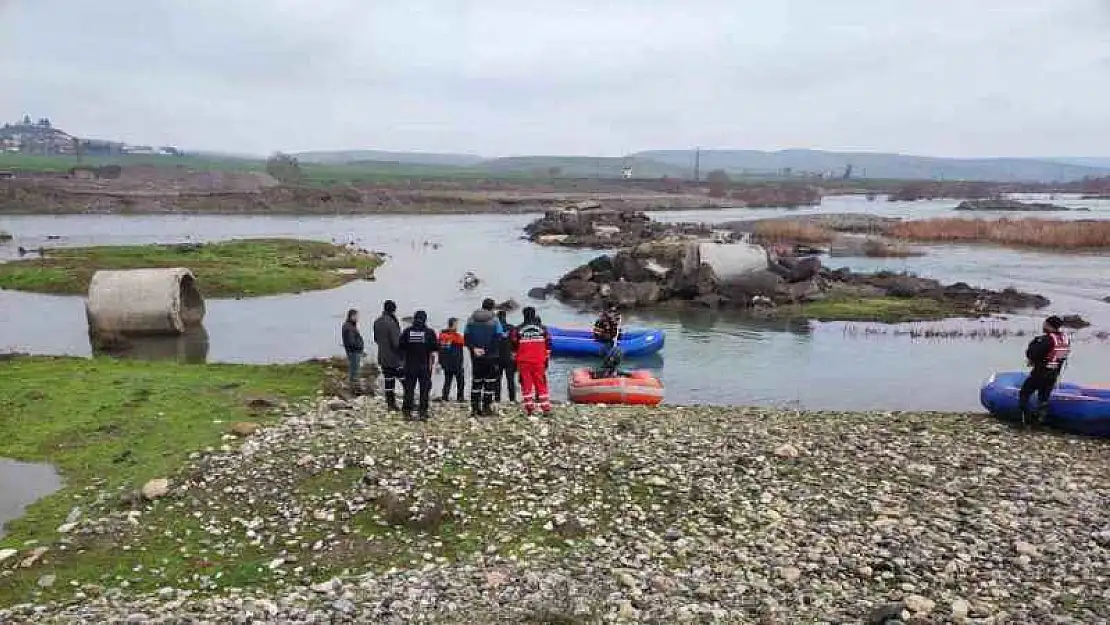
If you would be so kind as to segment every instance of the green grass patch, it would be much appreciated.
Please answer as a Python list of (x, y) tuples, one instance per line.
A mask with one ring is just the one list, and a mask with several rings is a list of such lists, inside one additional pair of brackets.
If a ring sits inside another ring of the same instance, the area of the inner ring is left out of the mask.
[(93, 274), (98, 270), (120, 270), (157, 267), (187, 267), (196, 274), (200, 290), (205, 296), (218, 298), (249, 297), (334, 288), (355, 279), (372, 277), (373, 271), (381, 262), (381, 257), (325, 242), (275, 239), (243, 239), (199, 245), (164, 245), (57, 248), (48, 250), (44, 258), (0, 264), (0, 288), (54, 294), (85, 294)]
[(960, 315), (964, 312), (936, 300), (923, 298), (872, 297), (874, 298), (830, 299), (793, 306), (782, 307), (775, 312), (777, 316), (785, 318), (802, 318), (820, 321), (849, 321), (891, 323), (937, 320)]
[[(140, 487), (149, 479), (171, 476), (193, 451), (219, 446), (231, 423), (246, 420), (264, 423), (271, 417), (249, 410), (245, 402), (250, 397), (293, 398), (311, 395), (323, 380), (321, 367), (313, 365), (269, 366), (227, 365), (187, 365), (99, 359), (16, 358), (0, 361), (0, 457), (54, 464), (64, 479), (63, 489), (31, 505), (23, 516), (7, 524), (8, 535), (0, 541), (0, 547), (21, 548), (30, 543), (52, 544), (58, 537), (56, 531), (74, 506), (87, 508), (99, 494)], [(167, 554), (180, 554), (179, 538), (195, 519), (163, 515), (141, 551), (123, 552), (116, 549), (113, 537), (81, 546), (84, 553), (52, 551), (52, 569), (70, 579), (97, 580), (127, 573), (132, 567), (158, 568)], [(27, 596), (38, 577), (22, 576), (0, 585), (0, 606)], [(160, 533), (168, 528), (176, 539), (159, 542)], [(192, 567), (192, 560), (178, 559), (178, 567)], [(200, 547), (189, 545), (185, 549), (200, 557)]]

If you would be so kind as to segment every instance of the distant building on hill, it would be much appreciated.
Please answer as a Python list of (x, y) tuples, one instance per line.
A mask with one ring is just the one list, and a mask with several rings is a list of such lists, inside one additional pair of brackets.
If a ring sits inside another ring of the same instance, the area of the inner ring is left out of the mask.
[(48, 118), (42, 118), (34, 122), (29, 115), (25, 115), (22, 120), (12, 123), (5, 123), (0, 129), (0, 146), (4, 151), (46, 155), (77, 155), (79, 141), (74, 137), (54, 127)]

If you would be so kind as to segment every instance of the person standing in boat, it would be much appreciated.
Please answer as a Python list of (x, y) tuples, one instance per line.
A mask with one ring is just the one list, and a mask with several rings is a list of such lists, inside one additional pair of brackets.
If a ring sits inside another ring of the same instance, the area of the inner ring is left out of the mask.
[(386, 300), (383, 305), (383, 314), (373, 323), (373, 336), (377, 349), (377, 358), (383, 379), (384, 393), (388, 409), (394, 411), (398, 409), (396, 401), (396, 380), (403, 375), (402, 369), (402, 358), (400, 352), (400, 341), (401, 327), (396, 315), (396, 303), (391, 300)]
[(550, 414), (552, 407), (550, 400), (547, 373), (552, 351), (552, 339), (533, 307), (525, 307), (523, 311), (523, 324), (510, 330), (510, 340), (515, 351), (516, 367), (520, 376), (523, 405), (525, 413), (530, 416), (534, 413), (537, 403), (542, 414)]
[(355, 308), (347, 311), (346, 319), (341, 330), (341, 339), (348, 361), (348, 375), (350, 391), (354, 394), (360, 393), (359, 374), (360, 368), (365, 348), (364, 340), (358, 328), (358, 312)]
[(619, 363), (620, 355), (618, 343), (622, 325), (622, 319), (618, 307), (615, 302), (609, 302), (594, 324), (593, 329), (593, 338), (604, 346), (602, 351), (603, 359), (602, 367), (597, 371), (601, 377), (610, 377), (615, 374), (616, 365), (612, 363)]
[(593, 335), (595, 339), (606, 347), (605, 351), (607, 352), (615, 346), (618, 340), (622, 323), (621, 315), (616, 303), (610, 302), (598, 317), (593, 326)]
[[(1029, 343), (1026, 352), (1027, 362), (1033, 368), (1019, 391), (1019, 403), (1024, 424), (1045, 418), (1047, 411), (1047, 405), (1052, 391), (1059, 379), (1060, 373), (1070, 355), (1070, 338), (1062, 331), (1063, 323), (1061, 318), (1055, 315), (1047, 318), (1043, 324), (1043, 334), (1036, 337)], [(1039, 403), (1036, 409), (1030, 410), (1028, 401), (1035, 392)]]

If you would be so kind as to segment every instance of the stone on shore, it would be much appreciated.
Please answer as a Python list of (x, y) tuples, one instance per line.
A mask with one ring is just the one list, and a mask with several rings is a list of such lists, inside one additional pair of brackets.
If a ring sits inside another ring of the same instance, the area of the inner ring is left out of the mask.
[[(405, 423), (379, 399), (357, 398), (333, 410), (330, 396), (297, 402), (277, 421), (246, 443), (254, 453), (230, 447), (199, 452), (169, 477), (181, 495), (165, 505), (120, 512), (113, 489), (81, 499), (81, 535), (58, 536), (46, 568), (12, 568), (14, 550), (0, 551), (0, 577), (28, 589), (25, 601), (0, 609), (0, 622), (144, 622), (148, 615), (167, 622), (478, 622), (773, 622), (786, 623), (1101, 622), (1103, 586), (1094, 582), (1110, 560), (1110, 531), (1103, 526), (1108, 457), (1101, 441), (1033, 430), (1010, 434), (982, 415), (801, 412), (761, 408), (691, 407), (559, 407), (541, 423), (516, 416), (471, 421), (464, 406), (437, 404), (428, 423)], [(75, 540), (111, 541), (113, 572), (76, 566), (84, 557)], [(41, 544), (25, 563), (36, 567), (49, 547)], [(172, 579), (162, 578), (162, 561), (177, 562)]]
[(160, 499), (168, 494), (170, 483), (168, 479), (162, 478), (149, 480), (141, 489), (141, 493), (143, 498), (149, 501)]

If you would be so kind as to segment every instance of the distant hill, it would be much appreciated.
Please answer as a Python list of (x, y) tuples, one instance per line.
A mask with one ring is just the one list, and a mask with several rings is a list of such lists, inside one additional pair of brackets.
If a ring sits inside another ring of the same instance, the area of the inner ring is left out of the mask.
[[(788, 168), (795, 174), (830, 172), (840, 174), (850, 164), (853, 168), (853, 176), (860, 178), (901, 179), (925, 179), (1044, 182), (1077, 180), (1086, 176), (1110, 175), (1110, 166), (1103, 167), (1049, 159), (1001, 158), (962, 159), (879, 153), (834, 152), (814, 150), (786, 150), (770, 152), (751, 150), (702, 150), (700, 167), (703, 174), (715, 169), (722, 169), (735, 174), (779, 174)], [(632, 156), (681, 168), (688, 175), (692, 171), (695, 158), (694, 150), (657, 150), (640, 152)]]
[(299, 161), (307, 163), (336, 164), (359, 162), (387, 162), (407, 164), (465, 167), (472, 166), (482, 162), (485, 158), (477, 155), (465, 154), (410, 152), (399, 152), (372, 150), (354, 150), (350, 151), (310, 151), (293, 154)]
[(1090, 167), (1110, 169), (1110, 157), (1054, 157), (1050, 158), (1038, 159), (1068, 164)]
[(625, 166), (632, 167), (634, 177), (640, 178), (683, 177), (690, 175), (689, 169), (644, 158), (634, 157), (534, 156), (514, 156), (488, 160), (478, 164), (481, 169), (494, 173), (533, 174), (546, 175), (554, 169), (558, 170), (558, 176), (567, 177), (594, 177), (619, 178)]

